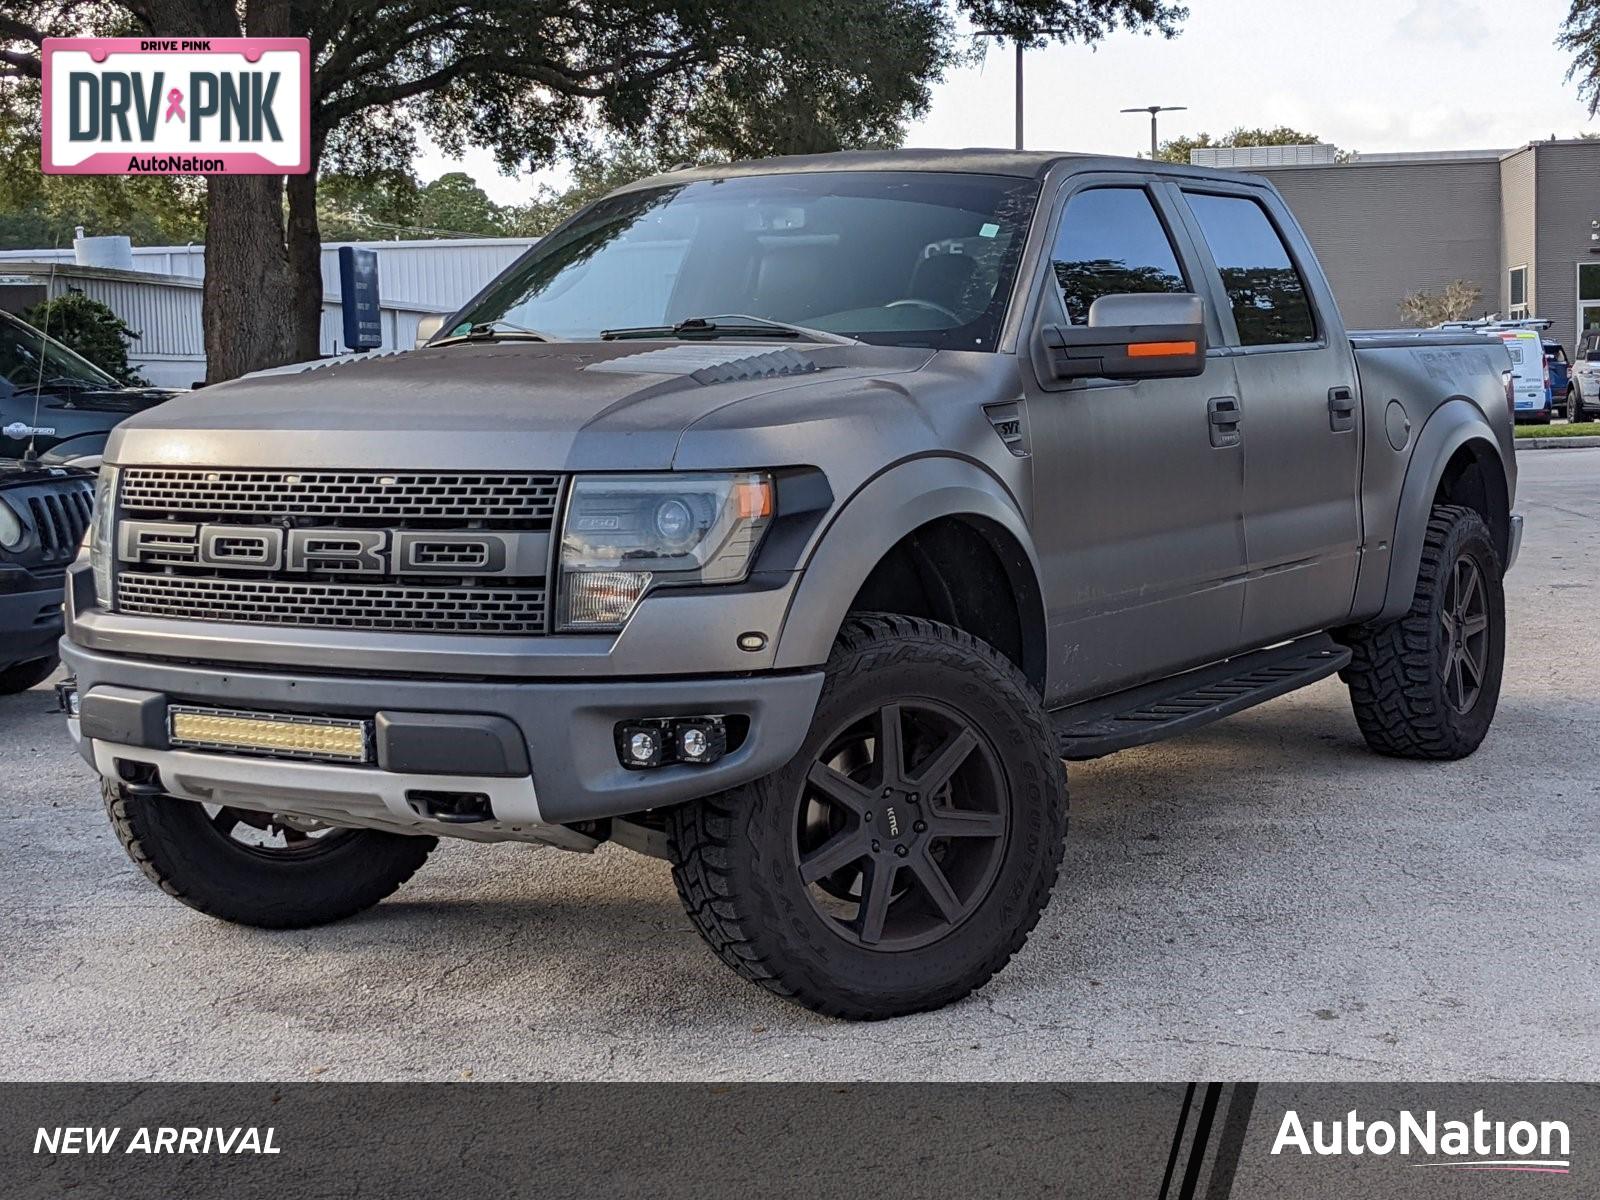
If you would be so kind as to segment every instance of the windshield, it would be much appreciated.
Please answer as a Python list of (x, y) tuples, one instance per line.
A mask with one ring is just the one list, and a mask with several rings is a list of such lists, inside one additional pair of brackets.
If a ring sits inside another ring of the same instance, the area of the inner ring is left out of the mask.
[(32, 326), (0, 311), (0, 376), (18, 390), (31, 390), (43, 382), (43, 390), (50, 391), (71, 388), (119, 389), (122, 385), (110, 376), (62, 344), (45, 336)]
[(444, 327), (447, 336), (496, 320), (570, 339), (593, 339), (605, 330), (674, 325), (692, 318), (734, 314), (805, 326), (880, 344), (987, 350), (994, 349), (1038, 191), (1037, 181), (983, 175), (910, 172), (822, 172), (725, 178), (633, 191), (601, 200), (556, 233), (542, 240)]

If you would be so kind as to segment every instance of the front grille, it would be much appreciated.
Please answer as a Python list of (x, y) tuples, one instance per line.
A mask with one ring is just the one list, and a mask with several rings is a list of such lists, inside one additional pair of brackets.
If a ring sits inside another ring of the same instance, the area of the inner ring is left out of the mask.
[(118, 487), (124, 510), (164, 514), (242, 517), (331, 517), (354, 521), (485, 521), (532, 529), (547, 528), (553, 523), (560, 486), (559, 475), (538, 473), (417, 473), (397, 472), (214, 470), (199, 468), (125, 468)]
[[(120, 519), (326, 530), (308, 544), (319, 555), (305, 570), (248, 570), (260, 539), (243, 537), (238, 568), (222, 563), (230, 539), (219, 537), (211, 550), (220, 560), (204, 566), (183, 546), (163, 554), (158, 535), (150, 531), (139, 564), (118, 563), (114, 600), (117, 610), (131, 615), (292, 627), (487, 635), (539, 635), (547, 631), (546, 563), (528, 564), (524, 575), (473, 574), (483, 556), (447, 534), (484, 530), (536, 533), (553, 532), (563, 477), (543, 472), (446, 473), (364, 470), (222, 469), (130, 466), (119, 475), (118, 503)], [(369, 546), (373, 529), (390, 532), (415, 531), (438, 533), (440, 541), (416, 546), (412, 560), (424, 573), (356, 578), (357, 561), (337, 556), (364, 545), (353, 532), (341, 538), (339, 530), (361, 531)]]
[(93, 501), (93, 482), (87, 478), (74, 477), (10, 490), (6, 494), (21, 516), (32, 526), (38, 546), (39, 560), (43, 565), (58, 566), (71, 562), (76, 556), (90, 521)]
[(366, 630), (513, 635), (543, 634), (545, 627), (545, 589), (445, 587), (226, 579), (123, 571), (118, 582), (118, 609), (129, 614), (182, 619)]

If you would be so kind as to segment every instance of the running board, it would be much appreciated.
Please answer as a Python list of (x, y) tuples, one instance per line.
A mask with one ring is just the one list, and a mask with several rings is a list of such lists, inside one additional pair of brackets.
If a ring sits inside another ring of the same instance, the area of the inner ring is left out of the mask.
[(1058, 736), (1062, 758), (1084, 761), (1193, 731), (1215, 721), (1330, 676), (1350, 662), (1351, 652), (1324, 634), (1318, 634), (1059, 710), (1051, 714)]

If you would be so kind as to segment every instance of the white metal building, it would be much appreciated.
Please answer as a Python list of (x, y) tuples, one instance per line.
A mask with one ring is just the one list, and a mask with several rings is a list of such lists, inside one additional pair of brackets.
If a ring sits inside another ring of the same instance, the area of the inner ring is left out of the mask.
[[(130, 348), (130, 363), (154, 385), (185, 388), (204, 377), (205, 365), (201, 319), (201, 280), (204, 274), (204, 245), (133, 247), (123, 238), (78, 238), (73, 248), (0, 251), (0, 308), (15, 312), (44, 298), (79, 291), (106, 304), (141, 336)], [(322, 248), (323, 294), (322, 346), (325, 354), (343, 353), (338, 261), (338, 248), (346, 244), (373, 250), (378, 254), (384, 349), (407, 348), (414, 344), (418, 324), (425, 316), (453, 312), (538, 239), (476, 238), (451, 240), (327, 243)]]

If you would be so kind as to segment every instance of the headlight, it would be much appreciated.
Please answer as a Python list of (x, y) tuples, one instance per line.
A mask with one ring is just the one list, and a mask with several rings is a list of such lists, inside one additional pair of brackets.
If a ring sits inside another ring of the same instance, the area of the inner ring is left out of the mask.
[(113, 609), (113, 568), (114, 558), (113, 535), (115, 519), (117, 467), (103, 464), (98, 474), (91, 522), (87, 538), (98, 606), (108, 611)]
[(720, 475), (577, 476), (568, 503), (561, 544), (559, 629), (569, 631), (613, 630), (622, 627), (645, 592), (656, 585), (732, 583), (745, 579), (773, 511), (773, 484), (769, 474), (752, 472)]
[(15, 550), (22, 544), (24, 528), (20, 519), (12, 508), (5, 501), (0, 501), (0, 546), (8, 550)]

